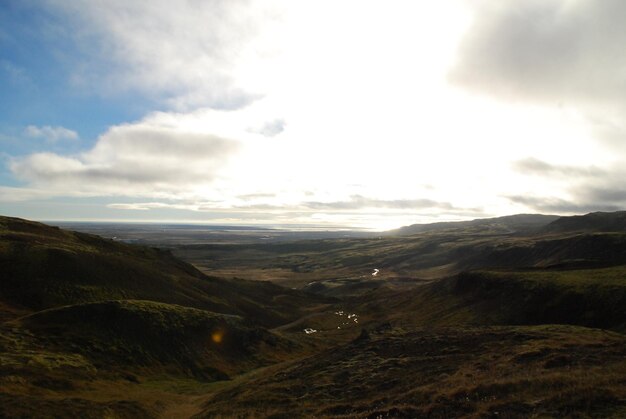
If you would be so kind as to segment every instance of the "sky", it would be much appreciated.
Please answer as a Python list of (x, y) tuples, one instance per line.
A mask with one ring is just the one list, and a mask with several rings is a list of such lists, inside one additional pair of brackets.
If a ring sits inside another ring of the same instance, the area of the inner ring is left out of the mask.
[(482, 218), (520, 213), (575, 214), (626, 208), (626, 53), (626, 3), (620, 0), (442, 0), (437, 2), (349, 0), (151, 0), (1, 0), (0, 5), (0, 214), (38, 220), (143, 221), (388, 229), (416, 223)]

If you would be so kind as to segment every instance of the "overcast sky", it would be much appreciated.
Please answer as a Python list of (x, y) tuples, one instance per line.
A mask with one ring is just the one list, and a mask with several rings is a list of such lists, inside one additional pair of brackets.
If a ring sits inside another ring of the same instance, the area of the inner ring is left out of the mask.
[(520, 213), (575, 214), (626, 207), (626, 51), (626, 3), (620, 0), (367, 1), (121, 0), (3, 0), (0, 4), (0, 214), (43, 220), (138, 220), (254, 224), (302, 224), (386, 229), (419, 222), (469, 219)]

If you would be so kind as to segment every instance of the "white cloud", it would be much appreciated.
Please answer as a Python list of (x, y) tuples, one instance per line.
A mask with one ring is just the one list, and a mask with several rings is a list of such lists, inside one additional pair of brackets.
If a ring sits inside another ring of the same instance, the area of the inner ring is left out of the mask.
[(0, 202), (7, 203), (18, 202), (42, 199), (47, 199), (57, 195), (58, 192), (54, 191), (31, 188), (10, 187), (4, 186), (0, 186)]
[(622, 53), (626, 35), (623, 19), (626, 13), (626, 4), (619, 0), (594, 1), (590, 0), (534, 0), (522, 2), (512, 0), (474, 2), (474, 23), (461, 45), (459, 65), (452, 72), (452, 78), (465, 85), (513, 99), (524, 98), (544, 100), (553, 103), (577, 103), (581, 102), (623, 104), (622, 98), (626, 92), (626, 77), (622, 69), (626, 66), (626, 56)]
[(515, 172), (528, 177), (530, 185), (543, 184), (543, 189), (527, 190), (526, 194), (508, 193), (502, 195), (511, 202), (536, 211), (572, 214), (596, 211), (613, 211), (626, 208), (626, 189), (622, 186), (626, 173), (622, 165), (606, 164), (601, 168), (594, 165), (586, 166), (574, 166), (554, 164), (533, 158), (526, 158), (512, 163), (512, 168)]
[(507, 101), (524, 101), (549, 106), (568, 108), (581, 112), (586, 116), (592, 134), (606, 146), (621, 148), (626, 131), (623, 121), (626, 114), (626, 107), (623, 98), (626, 93), (626, 57), (623, 53), (623, 46), (626, 41), (626, 27), (622, 24), (626, 12), (626, 3), (620, 0), (595, 1), (591, 0), (535, 0), (520, 2), (513, 0), (468, 2), (473, 9), (474, 18), (473, 23), (460, 45), (458, 61), (449, 74), (450, 80), (463, 87)]
[(61, 140), (72, 140), (74, 141), (79, 139), (79, 135), (74, 131), (61, 126), (45, 126), (39, 127), (32, 125), (30, 125), (25, 128), (24, 133), (27, 136), (33, 138), (41, 138), (45, 140), (50, 143), (55, 143)]
[(220, 109), (234, 109), (243, 107), (259, 97), (260, 92), (252, 91), (234, 76), (240, 63), (249, 56), (252, 60), (269, 53), (261, 40), (264, 26), (277, 18), (273, 1), (253, 2), (242, 0), (179, 1), (155, 0), (147, 2), (139, 0), (99, 0), (86, 2), (79, 0), (47, 0), (48, 7), (72, 24), (73, 36), (84, 53), (73, 74), (73, 81), (83, 89), (93, 89), (102, 94), (137, 92), (164, 102), (177, 109), (190, 109), (207, 106)]
[(141, 203), (117, 203), (107, 204), (108, 208), (125, 210), (142, 211), (147, 211), (153, 209), (159, 209), (168, 208), (188, 210), (195, 210), (198, 208), (196, 206), (192, 206), (181, 204), (177, 204), (154, 202), (145, 202)]
[(101, 136), (91, 150), (74, 156), (64, 156), (52, 153), (38, 153), (12, 160), (9, 167), (17, 177), (31, 185), (65, 191), (67, 195), (88, 193), (94, 195), (156, 195), (185, 193), (197, 185), (210, 184), (217, 175), (218, 171), (237, 150), (241, 146), (238, 141), (178, 125), (175, 118), (166, 118), (161, 114), (155, 114), (137, 123), (114, 126)]
[(512, 168), (517, 172), (527, 175), (549, 176), (564, 177), (576, 177), (580, 178), (593, 177), (602, 177), (606, 175), (605, 171), (596, 167), (581, 167), (554, 165), (548, 163), (544, 161), (533, 158), (527, 158), (512, 162)]
[(283, 119), (277, 119), (265, 122), (262, 126), (258, 127), (253, 127), (249, 129), (250, 132), (257, 133), (267, 137), (272, 137), (277, 135), (284, 131), (286, 123)]
[[(454, 208), (448, 203), (441, 203), (428, 200), (400, 201), (385, 201), (356, 196), (349, 201), (335, 202), (301, 202), (290, 205), (283, 204), (279, 201), (275, 204), (236, 204), (225, 202), (196, 201), (161, 202), (114, 203), (106, 205), (109, 209), (145, 212), (147, 218), (158, 216), (160, 210), (179, 210), (182, 218), (197, 219), (204, 214), (219, 215), (223, 218), (210, 220), (226, 224), (250, 224), (315, 225), (328, 227), (349, 226), (379, 230), (395, 228), (415, 222), (416, 218), (415, 209), (421, 210), (421, 221), (439, 221), (441, 216), (436, 210), (442, 207), (449, 210), (443, 219), (462, 219), (489, 216), (480, 209), (470, 208)], [(272, 195), (258, 198), (272, 198)]]

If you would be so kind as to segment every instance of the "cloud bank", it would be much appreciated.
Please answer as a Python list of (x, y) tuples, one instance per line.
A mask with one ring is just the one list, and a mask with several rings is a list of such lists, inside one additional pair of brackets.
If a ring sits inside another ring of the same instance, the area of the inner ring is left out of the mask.
[(605, 170), (595, 167), (581, 167), (562, 165), (556, 165), (534, 158), (527, 158), (512, 162), (513, 170), (525, 175), (569, 177), (601, 177), (606, 174)]
[(94, 195), (163, 195), (183, 192), (198, 185), (211, 183), (228, 158), (236, 152), (240, 145), (237, 141), (209, 134), (195, 132), (177, 127), (164, 125), (156, 115), (138, 123), (114, 126), (101, 136), (91, 150), (75, 156), (65, 156), (52, 153), (37, 153), (12, 161), (9, 167), (18, 178), (38, 188), (46, 187), (55, 190), (64, 190), (70, 193), (90, 193)]
[(502, 1), (486, 1), (474, 3), (474, 23), (463, 40), (459, 48), (459, 61), (450, 74), (451, 80), (464, 86), (511, 100), (523, 99), (544, 101), (552, 104), (597, 105), (619, 106), (623, 110), (623, 98), (626, 93), (626, 56), (623, 52), (623, 46), (626, 39), (626, 28), (623, 24), (623, 19), (626, 14), (626, 3), (619, 0), (594, 1), (590, 0), (531, 0), (522, 2), (506, 0)]
[(562, 196), (541, 196), (531, 193), (524, 195), (504, 195), (513, 203), (520, 204), (539, 212), (566, 213), (582, 213), (594, 211), (616, 211), (626, 207), (626, 189), (623, 185), (623, 180), (626, 176), (626, 171), (621, 167), (609, 167), (601, 169), (592, 166), (588, 167), (576, 167), (551, 164), (547, 162), (532, 158), (528, 158), (514, 162), (511, 167), (520, 174), (531, 177), (538, 177), (544, 182), (552, 182), (557, 184)]

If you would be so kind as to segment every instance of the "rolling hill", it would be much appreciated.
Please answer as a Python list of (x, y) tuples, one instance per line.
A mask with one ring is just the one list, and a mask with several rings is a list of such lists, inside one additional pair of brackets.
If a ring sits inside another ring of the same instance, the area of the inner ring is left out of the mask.
[(221, 313), (240, 315), (263, 326), (274, 326), (297, 318), (305, 314), (307, 308), (328, 301), (299, 291), (279, 287), (269, 282), (229, 280), (206, 276), (191, 265), (172, 256), (169, 251), (121, 243), (87, 234), (68, 231), (20, 219), (0, 217), (0, 270), (4, 273), (0, 282), (0, 301), (5, 319), (17, 314), (71, 304), (122, 299), (148, 300), (197, 308)]
[[(220, 276), (233, 275), (248, 279), (265, 278), (286, 286), (302, 288), (308, 284), (322, 282), (332, 289), (339, 279), (346, 282), (362, 281), (367, 278), (379, 280), (404, 282), (408, 279), (440, 279), (469, 270), (484, 269), (589, 268), (614, 266), (626, 264), (626, 233), (620, 231), (608, 231), (601, 226), (584, 230), (553, 232), (553, 224), (546, 224), (553, 217), (539, 218), (545, 223), (525, 232), (497, 229), (493, 230), (491, 221), (483, 227), (456, 222), (454, 228), (439, 229), (411, 235), (387, 236), (365, 239), (348, 239), (314, 240), (274, 244), (207, 244), (182, 246), (174, 250), (175, 255), (192, 263), (207, 274)], [(569, 217), (561, 217), (554, 224), (569, 223)], [(374, 269), (380, 270), (376, 278), (370, 278)]]
[[(327, 299), (288, 289), (266, 282), (211, 278), (163, 250), (120, 243), (87, 234), (72, 232), (20, 219), (0, 217), (0, 304), (2, 308), (0, 323), (0, 356), (1, 416), (48, 417), (70, 416), (93, 417), (152, 417), (160, 411), (159, 400), (174, 397), (171, 392), (153, 388), (142, 388), (145, 382), (163, 380), (166, 384), (189, 380), (197, 385), (230, 379), (231, 375), (236, 375), (280, 361), (302, 351), (301, 345), (271, 332), (263, 327), (279, 325), (306, 315), (311, 308), (328, 304)], [(127, 386), (136, 394), (132, 401), (126, 399)]]
[(448, 230), (473, 229), (484, 232), (512, 233), (514, 232), (522, 234), (536, 231), (562, 217), (553, 215), (531, 214), (519, 214), (516, 215), (456, 222), (441, 222), (425, 224), (415, 224), (387, 232), (388, 235), (397, 235), (402, 236), (413, 235), (428, 232)]
[(598, 213), (582, 217), (520, 216), (418, 228), (419, 232), (360, 239), (348, 238), (266, 243), (206, 244), (165, 249), (132, 245), (13, 218), (0, 218), (0, 417), (341, 417), (345, 418), (416, 417), (624, 417), (626, 410), (626, 236), (621, 226), (623, 213)]
[(565, 217), (561, 217), (545, 226), (542, 230), (548, 232), (578, 232), (585, 231), (590, 232), (626, 232), (626, 211), (619, 211), (617, 212), (596, 212), (584, 215)]

